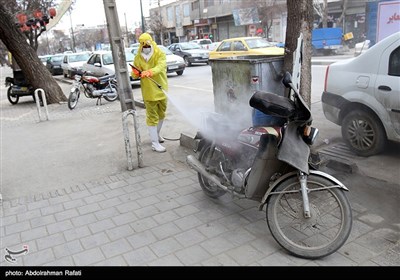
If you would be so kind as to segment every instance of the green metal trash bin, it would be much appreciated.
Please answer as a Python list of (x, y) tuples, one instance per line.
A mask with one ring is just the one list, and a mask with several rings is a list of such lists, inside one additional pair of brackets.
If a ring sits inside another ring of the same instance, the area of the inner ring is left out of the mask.
[(237, 123), (239, 127), (248, 127), (252, 125), (252, 108), (249, 104), (249, 100), (253, 93), (258, 90), (271, 92), (279, 95), (284, 96), (284, 87), (282, 81), (283, 56), (238, 56), (238, 57), (215, 59), (209, 61), (212, 69), (212, 74), (214, 101), (214, 106), (215, 112), (228, 116), (232, 121)]

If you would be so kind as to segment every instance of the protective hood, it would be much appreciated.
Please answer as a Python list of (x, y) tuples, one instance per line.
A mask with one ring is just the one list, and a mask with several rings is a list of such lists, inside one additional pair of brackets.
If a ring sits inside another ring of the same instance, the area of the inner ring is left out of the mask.
[(157, 46), (156, 42), (154, 41), (153, 40), (150, 34), (146, 33), (144, 33), (140, 35), (139, 40), (140, 45), (139, 50), (139, 52), (141, 52), (143, 48), (144, 45), (147, 45), (152, 46), (153, 50), (155, 50)]

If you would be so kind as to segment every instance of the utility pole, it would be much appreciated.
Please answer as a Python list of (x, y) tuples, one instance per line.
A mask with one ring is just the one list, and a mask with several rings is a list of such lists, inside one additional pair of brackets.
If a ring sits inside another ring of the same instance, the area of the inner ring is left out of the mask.
[(142, 29), (142, 33), (145, 33), (145, 25), (143, 13), (142, 2), (142, 0), (140, 0), (141, 17), (141, 19), (142, 25), (141, 23)]
[(129, 47), (129, 36), (127, 22), (126, 17), (126, 13), (124, 13), (125, 22), (126, 32), (126, 47)]
[(160, 38), (161, 36), (160, 40), (160, 44), (163, 45), (164, 45), (164, 40), (163, 25), (163, 20), (161, 11), (160, 0), (158, 0), (158, 7), (160, 19)]
[(72, 45), (72, 51), (75, 52), (76, 52), (75, 47), (75, 40), (73, 27), (71, 13), (71, 8), (69, 8), (70, 23), (71, 27), (71, 31)]
[(118, 13), (115, 0), (103, 0), (107, 24), (113, 59), (118, 86), (118, 92), (121, 104), (123, 128), (126, 152), (128, 160), (128, 170), (133, 170), (132, 155), (130, 145), (129, 132), (127, 119), (128, 115), (132, 115), (134, 120), (135, 135), (136, 141), (138, 161), (138, 166), (142, 168), (142, 156), (139, 130), (133, 95), (129, 77), (129, 70), (127, 65), (124, 44), (118, 16)]
[(129, 109), (135, 109), (133, 97), (132, 90), (129, 77), (129, 69), (127, 69), (127, 65), (123, 40), (122, 34), (119, 22), (117, 10), (115, 0), (103, 0), (105, 11), (109, 36), (109, 40), (111, 45), (113, 58), (118, 84), (122, 112), (123, 112)]

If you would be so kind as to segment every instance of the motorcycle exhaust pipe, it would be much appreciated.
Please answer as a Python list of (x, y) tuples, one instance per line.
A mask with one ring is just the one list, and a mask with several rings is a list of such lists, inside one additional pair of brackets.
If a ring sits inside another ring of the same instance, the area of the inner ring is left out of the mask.
[(245, 198), (245, 196), (243, 195), (237, 194), (227, 187), (221, 184), (218, 177), (214, 175), (207, 172), (203, 165), (197, 158), (192, 155), (187, 155), (186, 160), (189, 166), (190, 166), (196, 171), (206, 178), (211, 181), (219, 187), (227, 192), (230, 192), (237, 196), (241, 198)]

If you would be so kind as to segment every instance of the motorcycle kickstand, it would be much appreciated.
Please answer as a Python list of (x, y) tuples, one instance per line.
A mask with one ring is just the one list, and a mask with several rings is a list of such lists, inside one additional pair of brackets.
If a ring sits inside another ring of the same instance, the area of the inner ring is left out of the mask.
[(299, 179), (300, 183), (301, 191), (303, 202), (303, 214), (305, 218), (309, 218), (311, 217), (309, 201), (308, 196), (307, 179), (307, 175), (302, 172), (299, 172)]
[(98, 97), (96, 104), (96, 106), (99, 105), (101, 106), (102, 105), (101, 101), (101, 97)]

